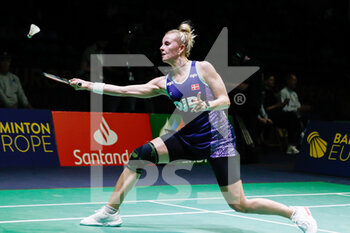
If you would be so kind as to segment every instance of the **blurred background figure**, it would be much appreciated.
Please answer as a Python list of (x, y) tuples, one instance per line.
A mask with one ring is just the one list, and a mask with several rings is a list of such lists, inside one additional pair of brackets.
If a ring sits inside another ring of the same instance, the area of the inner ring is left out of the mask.
[(286, 112), (292, 112), (299, 116), (300, 118), (300, 114), (305, 111), (310, 111), (312, 106), (308, 105), (301, 105), (300, 101), (299, 100), (297, 92), (295, 90), (297, 86), (297, 78), (295, 74), (288, 74), (286, 80), (286, 86), (280, 91), (281, 103), (285, 100), (289, 100), (287, 104), (283, 107), (283, 111)]
[[(101, 54), (99, 55), (105, 54), (105, 50), (108, 44), (108, 40), (105, 38), (99, 38), (91, 45), (87, 47), (84, 51), (82, 55), (81, 66), (81, 75), (84, 77), (90, 77), (90, 69), (91, 55), (96, 54)], [(103, 64), (103, 60), (101, 56), (101, 60), (99, 60), (99, 61), (101, 65)]]
[[(282, 103), (280, 100), (279, 92), (276, 88), (275, 83), (275, 75), (269, 74), (265, 77), (264, 84), (264, 98), (263, 105), (266, 112), (270, 118), (273, 122), (274, 127), (286, 129), (288, 134), (288, 144), (289, 144), (294, 145), (292, 149), (288, 147), (286, 152), (290, 153), (295, 154), (299, 153), (295, 145), (297, 145), (297, 135), (299, 131), (299, 123), (297, 118), (293, 113), (283, 112), (281, 109), (289, 103), (289, 99), (285, 99)], [(275, 128), (272, 130), (276, 130)]]
[[(93, 43), (84, 49), (81, 59), (81, 67), (79, 77), (92, 81), (103, 82), (107, 82), (113, 84), (121, 85), (127, 74), (121, 68), (113, 67), (109, 67), (104, 65), (104, 55), (109, 53), (109, 36), (104, 30), (100, 29), (98, 33), (95, 34)], [(120, 107), (122, 100), (120, 97), (104, 96), (103, 99), (103, 111), (108, 112), (121, 112)], [(91, 64), (91, 55), (103, 55), (98, 57), (97, 62), (98, 62), (98, 66), (102, 66), (102, 74), (97, 74), (98, 70), (92, 69)], [(95, 77), (98, 77), (98, 80), (92, 80), (92, 75), (95, 74)]]
[(8, 52), (1, 52), (0, 57), (0, 108), (32, 108), (24, 92), (19, 79), (16, 75), (10, 72), (10, 68), (12, 59)]
[[(268, 127), (273, 125), (273, 122), (268, 115), (262, 102), (258, 116), (257, 134), (260, 135), (264, 132), (263, 131), (267, 130)], [(260, 145), (261, 144), (264, 142), (258, 141)]]
[(299, 145), (305, 125), (301, 119), (301, 113), (305, 111), (310, 111), (312, 106), (306, 105), (301, 105), (298, 96), (297, 92), (295, 91), (297, 84), (297, 78), (295, 74), (288, 74), (286, 78), (286, 85), (280, 92), (280, 102), (284, 104), (282, 104), (282, 113), (281, 117), (280, 117), (282, 121), (284, 126), (288, 129), (289, 127), (288, 134), (289, 144), (286, 153), (291, 154), (299, 154), (299, 150), (296, 148), (301, 145)]

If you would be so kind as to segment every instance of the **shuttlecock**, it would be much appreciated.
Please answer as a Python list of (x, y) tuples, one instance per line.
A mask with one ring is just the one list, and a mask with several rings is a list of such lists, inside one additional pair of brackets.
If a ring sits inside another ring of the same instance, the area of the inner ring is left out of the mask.
[(323, 157), (327, 149), (327, 142), (324, 141), (320, 136), (318, 132), (314, 131), (315, 132), (310, 133), (307, 138), (307, 141), (310, 145), (310, 156), (314, 158), (319, 158)]
[(34, 35), (38, 33), (39, 31), (40, 33), (40, 28), (37, 26), (33, 24), (31, 24), (29, 33), (28, 33), (27, 37), (30, 38)]

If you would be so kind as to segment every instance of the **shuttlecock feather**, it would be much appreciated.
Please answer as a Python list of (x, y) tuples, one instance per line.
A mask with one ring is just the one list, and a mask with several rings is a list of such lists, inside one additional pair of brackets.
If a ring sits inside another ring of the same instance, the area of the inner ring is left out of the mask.
[(33, 24), (31, 24), (30, 29), (30, 30), (27, 36), (29, 37), (27, 38), (31, 38), (31, 37), (39, 32), (40, 32), (40, 28), (37, 26)]

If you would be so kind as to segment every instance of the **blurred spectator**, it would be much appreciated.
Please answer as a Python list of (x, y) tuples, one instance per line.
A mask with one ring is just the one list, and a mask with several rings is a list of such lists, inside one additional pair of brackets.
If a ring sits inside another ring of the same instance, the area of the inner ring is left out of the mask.
[(300, 113), (304, 111), (309, 111), (311, 110), (311, 106), (307, 105), (301, 105), (301, 104), (299, 100), (298, 95), (295, 90), (297, 83), (297, 78), (295, 74), (290, 74), (287, 76), (286, 83), (286, 87), (281, 90), (280, 93), (281, 103), (285, 100), (289, 99), (289, 102), (283, 107), (283, 111), (286, 112), (293, 112), (299, 116), (297, 117), (300, 117)]
[[(106, 82), (119, 85), (123, 83), (121, 79), (125, 76), (125, 72), (123, 72), (119, 69), (114, 67), (110, 67), (104, 66), (104, 59), (103, 55), (106, 53), (106, 50), (109, 43), (104, 31), (100, 31), (94, 43), (85, 49), (82, 55), (80, 77), (92, 81), (102, 82)], [(110, 112), (116, 112), (120, 111), (121, 99), (120, 97), (110, 96), (103, 96), (103, 111)], [(97, 60), (98, 64), (97, 65), (102, 67), (102, 74), (95, 73), (95, 77), (98, 77), (98, 80), (92, 80), (92, 77), (90, 77), (94, 72), (98, 72), (98, 70), (94, 70), (90, 68), (91, 60), (91, 55), (102, 55), (102, 56), (98, 56)]]
[(267, 114), (263, 104), (261, 104), (261, 106), (258, 116), (258, 120), (261, 125), (272, 125), (273, 123), (272, 119), (269, 118), (268, 114)]
[(6, 52), (2, 52), (0, 55), (0, 107), (5, 108), (32, 108), (22, 88), (19, 78), (14, 74), (10, 72), (10, 68), (12, 59), (10, 55)]
[[(101, 54), (99, 55), (105, 54), (105, 50), (108, 44), (108, 41), (105, 39), (100, 38), (91, 45), (85, 49), (82, 56), (81, 67), (81, 76), (85, 78), (90, 76), (90, 69), (91, 55), (96, 54)], [(102, 67), (103, 63), (103, 58), (102, 55), (98, 61)]]
[(289, 99), (289, 101), (287, 105), (282, 108), (283, 112), (293, 114), (298, 120), (299, 124), (300, 136), (298, 140), (304, 136), (304, 131), (307, 120), (306, 113), (310, 113), (312, 109), (313, 108), (309, 105), (300, 103), (298, 95), (295, 90), (297, 86), (297, 78), (295, 74), (290, 74), (288, 75), (287, 76), (286, 83), (286, 87), (284, 88), (280, 91), (280, 95), (281, 101), (283, 101), (287, 99)]
[(264, 105), (267, 113), (270, 117), (276, 126), (282, 128), (286, 128), (288, 132), (288, 144), (286, 152), (288, 154), (298, 154), (299, 152), (298, 148), (300, 141), (300, 137), (302, 130), (302, 126), (299, 118), (297, 113), (301, 105), (298, 99), (298, 95), (294, 90), (296, 86), (296, 79), (295, 75), (288, 76), (287, 81), (287, 86), (281, 90), (278, 95), (275, 89), (275, 77), (272, 75), (268, 75), (265, 81), (265, 94)]
[(288, 75), (287, 76), (286, 83), (286, 87), (281, 90), (280, 93), (280, 97), (282, 102), (287, 99), (289, 99), (289, 101), (287, 105), (283, 107), (282, 111), (286, 112), (290, 112), (295, 114), (299, 120), (302, 130), (304, 130), (311, 113), (312, 107), (311, 105), (306, 104), (302, 104), (300, 103), (298, 95), (295, 90), (297, 86), (297, 78), (295, 74), (290, 74)]
[(263, 102), (264, 108), (269, 116), (273, 119), (275, 119), (281, 116), (282, 108), (288, 104), (289, 100), (290, 99), (285, 99), (282, 103), (279, 99), (279, 94), (275, 87), (275, 79), (274, 75), (269, 74), (271, 75), (267, 75), (264, 81), (264, 100)]
[[(257, 135), (261, 135), (264, 131), (266, 131), (268, 127), (273, 125), (273, 121), (271, 120), (266, 112), (265, 108), (262, 102), (258, 116), (258, 120), (257, 131), (258, 131)], [(260, 141), (258, 142), (261, 144), (264, 142)]]

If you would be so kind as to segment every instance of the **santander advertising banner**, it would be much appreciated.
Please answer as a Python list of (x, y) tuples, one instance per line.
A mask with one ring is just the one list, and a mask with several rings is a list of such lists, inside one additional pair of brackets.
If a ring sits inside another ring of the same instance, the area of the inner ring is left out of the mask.
[(133, 150), (142, 145), (148, 141), (152, 140), (152, 136), (148, 114), (112, 113), (69, 112), (65, 112), (53, 111), (52, 113), (56, 136), (58, 153), (61, 166), (83, 166), (100, 165), (105, 166), (126, 165)]

